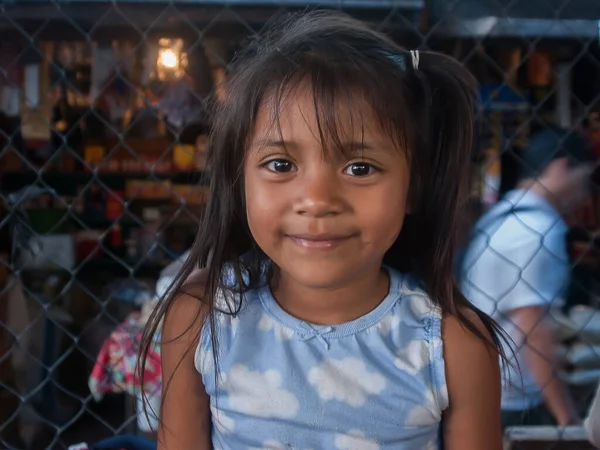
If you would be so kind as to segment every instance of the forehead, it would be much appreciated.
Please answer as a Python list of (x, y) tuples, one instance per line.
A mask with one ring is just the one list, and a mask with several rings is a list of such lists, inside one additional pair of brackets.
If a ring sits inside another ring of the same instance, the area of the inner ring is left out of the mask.
[(341, 89), (331, 92), (320, 92), (307, 83), (300, 83), (287, 89), (271, 90), (265, 96), (258, 110), (251, 142), (278, 139), (297, 142), (318, 141), (326, 148), (347, 142), (368, 140), (373, 143), (396, 147), (397, 137), (391, 132), (393, 128), (375, 112), (374, 108), (360, 89), (348, 90)]

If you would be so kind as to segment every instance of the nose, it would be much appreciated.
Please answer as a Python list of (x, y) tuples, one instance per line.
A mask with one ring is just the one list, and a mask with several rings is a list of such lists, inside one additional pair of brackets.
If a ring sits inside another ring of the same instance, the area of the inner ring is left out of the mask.
[(294, 206), (294, 212), (301, 215), (318, 218), (340, 214), (344, 209), (344, 204), (339, 184), (336, 175), (328, 171), (316, 171), (312, 174), (305, 174), (302, 179)]

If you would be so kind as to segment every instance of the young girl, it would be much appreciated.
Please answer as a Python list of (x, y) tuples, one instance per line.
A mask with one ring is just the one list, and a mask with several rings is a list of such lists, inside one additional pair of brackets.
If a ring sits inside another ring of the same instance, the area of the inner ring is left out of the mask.
[(337, 13), (315, 12), (294, 17), (256, 41), (234, 62), (222, 95), (215, 105), (209, 148), (210, 198), (200, 231), (187, 261), (170, 293), (154, 314), (146, 334), (146, 347), (162, 322), (163, 393), (158, 447), (163, 450), (225, 449), (439, 449), (482, 450), (501, 449), (499, 356), (501, 352), (494, 323), (469, 305), (454, 284), (452, 272), (459, 203), (463, 201), (473, 138), (475, 80), (456, 61), (443, 55), (405, 50), (361, 23)]

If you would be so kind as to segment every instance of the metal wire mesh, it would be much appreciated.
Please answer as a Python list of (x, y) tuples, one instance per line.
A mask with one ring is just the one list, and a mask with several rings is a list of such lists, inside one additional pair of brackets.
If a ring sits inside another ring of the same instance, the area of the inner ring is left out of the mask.
[[(174, 0), (52, 1), (9, 0), (0, 4), (0, 104), (0, 192), (3, 199), (0, 234), (0, 448), (64, 448), (77, 442), (94, 440), (138, 428), (135, 407), (136, 384), (132, 368), (140, 326), (161, 285), (157, 280), (177, 269), (166, 264), (178, 261), (190, 246), (206, 196), (202, 175), (206, 127), (204, 100), (218, 89), (232, 55), (274, 16), (308, 7), (339, 8), (377, 27), (407, 48), (430, 49), (451, 54), (470, 68), (481, 82), (482, 103), (474, 171), (479, 181), (473, 192), (489, 204), (514, 185), (519, 159), (531, 133), (552, 123), (568, 128), (581, 127), (593, 139), (600, 139), (597, 101), (600, 91), (599, 5), (587, 0), (327, 0), (297, 2), (282, 0), (178, 1)], [(594, 191), (583, 206), (569, 216), (572, 281), (563, 315), (555, 320), (566, 334), (559, 347), (565, 367), (561, 372), (574, 394), (581, 416), (585, 415), (600, 375), (600, 338), (597, 232), (600, 227), (600, 204)], [(539, 440), (544, 448), (583, 448), (584, 436), (557, 431), (551, 438), (516, 435), (518, 448), (528, 448), (528, 440)]]

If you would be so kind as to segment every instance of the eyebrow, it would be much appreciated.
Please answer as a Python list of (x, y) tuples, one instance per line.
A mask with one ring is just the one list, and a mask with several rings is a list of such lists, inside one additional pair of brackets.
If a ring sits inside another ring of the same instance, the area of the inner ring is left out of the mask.
[[(301, 146), (295, 141), (287, 141), (279, 139), (264, 139), (252, 145), (252, 147), (257, 149), (270, 148), (280, 148), (284, 149), (297, 148)], [(343, 142), (341, 147), (351, 153), (360, 152), (367, 150), (372, 150), (375, 148), (370, 145), (364, 142), (360, 141), (349, 141), (347, 142)]]
[(292, 141), (286, 141), (278, 139), (264, 139), (257, 142), (253, 143), (252, 147), (257, 149), (268, 148), (282, 148), (297, 147), (296, 143)]

